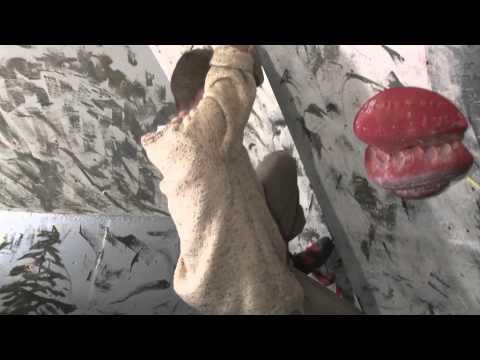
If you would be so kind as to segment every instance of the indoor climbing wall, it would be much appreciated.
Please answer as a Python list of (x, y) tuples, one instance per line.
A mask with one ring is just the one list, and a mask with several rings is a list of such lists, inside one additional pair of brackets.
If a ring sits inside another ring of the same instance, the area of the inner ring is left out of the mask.
[[(178, 238), (163, 197), (157, 188), (162, 175), (149, 164), (138, 141), (142, 134), (166, 123), (174, 111), (168, 80), (178, 57), (188, 47), (104, 46), (2, 46), (0, 50), (0, 111), (0, 181), (4, 190), (0, 195), (0, 218), (0, 313), (190, 313), (190, 309), (177, 298), (171, 288), (173, 271), (178, 255)], [(259, 91), (252, 116), (246, 129), (245, 145), (255, 166), (267, 153), (280, 149), (287, 150), (298, 159), (298, 155), (268, 82)], [(294, 253), (329, 233), (321, 219), (321, 212), (300, 161), (298, 161), (300, 200), (307, 218), (306, 230), (290, 245)], [(158, 56), (160, 49), (169, 55), (166, 59)]]
[(147, 46), (23, 46), (0, 46), (0, 235), (0, 313), (7, 314), (107, 314), (118, 313), (167, 314), (190, 313), (190, 309), (175, 295), (171, 285), (173, 271), (178, 255), (178, 238), (167, 209), (166, 202), (158, 187), (161, 176), (147, 160), (139, 141), (141, 135), (167, 122), (174, 109), (166, 77)]
[(0, 209), (63, 213), (143, 214), (166, 213), (166, 203), (158, 188), (160, 176), (147, 160), (139, 142), (141, 134), (168, 120), (174, 109), (166, 79), (147, 46), (67, 46), (13, 45), (0, 47), (0, 188)]
[(2, 211), (0, 217), (0, 314), (195, 314), (194, 310), (188, 307), (175, 293), (172, 288), (173, 269), (179, 252), (176, 229), (168, 216), (117, 216), (40, 214)]
[[(165, 46), (0, 46), (0, 278), (0, 313), (133, 314), (185, 314), (194, 312), (175, 295), (171, 285), (173, 270), (178, 254), (178, 238), (164, 199), (158, 188), (161, 175), (148, 162), (138, 142), (140, 135), (166, 123), (175, 110), (168, 84), (168, 78), (179, 55), (193, 45)], [(479, 46), (368, 46), (300, 45), (296, 46), (261, 46), (267, 81), (260, 89), (246, 130), (244, 143), (255, 166), (269, 152), (284, 148), (297, 158), (301, 203), (307, 215), (307, 227), (290, 248), (295, 253), (320, 237), (331, 234), (362, 306), (367, 313), (398, 314), (456, 314), (477, 313), (480, 309), (480, 290), (479, 203), (478, 190), (466, 181), (458, 182), (442, 195), (429, 200), (403, 202), (367, 181), (362, 162), (364, 145), (354, 137), (351, 128), (354, 115), (363, 101), (384, 88), (409, 85), (431, 88), (453, 100), (468, 117), (473, 127), (466, 134), (465, 145), (478, 158), (478, 144), (473, 130), (478, 130)], [(478, 179), (479, 169), (474, 167), (471, 176)]]
[[(473, 73), (463, 73), (463, 67), (454, 67), (459, 63), (458, 52), (464, 55), (462, 47), (424, 46), (346, 46), (326, 45), (270, 46), (264, 45), (261, 53), (264, 66), (315, 193), (321, 204), (325, 219), (363, 309), (370, 314), (460, 314), (477, 313), (480, 309), (480, 287), (478, 281), (480, 272), (478, 191), (465, 180), (456, 183), (444, 193), (428, 200), (407, 201), (394, 197), (367, 180), (363, 164), (364, 145), (353, 135), (352, 124), (357, 110), (370, 97), (384, 89), (399, 86), (414, 86), (433, 89), (450, 98), (475, 122), (471, 112), (465, 111), (473, 106), (466, 98), (463, 80), (472, 78)], [(464, 142), (474, 156), (478, 157), (478, 145), (473, 130), (469, 129)]]

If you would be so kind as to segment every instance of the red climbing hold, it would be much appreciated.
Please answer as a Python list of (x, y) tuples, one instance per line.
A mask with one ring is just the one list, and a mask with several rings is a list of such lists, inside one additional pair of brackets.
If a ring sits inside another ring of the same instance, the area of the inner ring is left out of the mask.
[(398, 87), (383, 91), (369, 99), (360, 109), (354, 121), (354, 132), (358, 138), (366, 144), (373, 145), (389, 153), (416, 145), (425, 146), (434, 145), (461, 139), (468, 126), (464, 117), (453, 103), (440, 95), (428, 90), (409, 87)]
[(473, 157), (461, 142), (468, 126), (464, 117), (450, 101), (431, 91), (417, 88), (393, 88), (382, 92), (369, 99), (360, 109), (354, 121), (354, 133), (361, 140), (369, 145), (365, 152), (365, 166), (370, 180), (404, 198), (421, 198), (437, 194), (445, 189), (450, 182), (466, 174), (473, 163)]

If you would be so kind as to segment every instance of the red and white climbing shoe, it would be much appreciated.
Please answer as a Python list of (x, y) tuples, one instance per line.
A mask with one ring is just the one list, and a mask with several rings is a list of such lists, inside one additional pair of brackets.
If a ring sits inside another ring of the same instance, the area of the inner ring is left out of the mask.
[(332, 253), (334, 246), (333, 241), (328, 237), (322, 237), (319, 241), (312, 244), (303, 252), (292, 256), (293, 263), (296, 268), (306, 274), (310, 274), (315, 270), (323, 266)]

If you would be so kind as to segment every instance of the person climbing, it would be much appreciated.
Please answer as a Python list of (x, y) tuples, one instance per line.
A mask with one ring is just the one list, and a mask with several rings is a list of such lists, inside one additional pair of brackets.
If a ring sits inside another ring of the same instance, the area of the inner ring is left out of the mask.
[(163, 175), (160, 188), (167, 198), (168, 207), (180, 237), (180, 254), (174, 274), (173, 286), (178, 295), (188, 304), (203, 314), (289, 314), (312, 313), (358, 313), (354, 307), (336, 299), (334, 295), (294, 268), (286, 244), (301, 232), (305, 224), (304, 214), (299, 202), (296, 162), (287, 152), (277, 152), (267, 155), (255, 171), (243, 143), (243, 133), (256, 96), (256, 87), (263, 83), (263, 74), (253, 45), (229, 45), (210, 49), (196, 49), (183, 54), (172, 73), (171, 86), (178, 114), (165, 126), (156, 132), (143, 135), (142, 142), (147, 156)]

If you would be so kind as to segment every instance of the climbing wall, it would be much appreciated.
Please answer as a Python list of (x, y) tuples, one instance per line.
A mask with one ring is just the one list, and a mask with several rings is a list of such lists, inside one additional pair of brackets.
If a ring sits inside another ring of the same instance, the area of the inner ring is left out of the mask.
[(166, 214), (166, 202), (158, 187), (160, 175), (149, 163), (139, 143), (141, 134), (166, 121), (174, 110), (166, 79), (147, 46), (53, 46), (13, 45), (0, 47), (0, 188), (0, 209), (63, 213), (144, 214)]
[[(166, 123), (174, 110), (168, 79), (180, 54), (190, 46), (87, 46), (2, 46), (0, 50), (0, 180), (3, 189), (0, 196), (0, 244), (0, 313), (186, 313), (190, 311), (174, 294), (171, 288), (172, 275), (178, 254), (178, 237), (168, 213), (165, 200), (157, 187), (162, 175), (151, 166), (138, 142), (140, 135)], [(245, 145), (255, 166), (270, 152), (281, 149), (288, 151), (298, 159), (298, 155), (268, 82), (259, 91), (257, 100), (245, 134)], [(297, 252), (329, 233), (321, 219), (322, 215), (300, 161), (298, 161), (300, 200), (307, 218), (307, 225), (303, 233), (291, 243), (292, 252)]]
[(195, 314), (194, 310), (188, 307), (175, 293), (172, 288), (173, 271), (179, 251), (176, 229), (168, 216), (117, 216), (40, 214), (1, 211), (0, 220), (0, 314)]
[[(480, 286), (478, 281), (480, 272), (478, 191), (465, 180), (454, 184), (444, 193), (434, 198), (420, 201), (404, 201), (391, 195), (368, 181), (363, 166), (364, 145), (355, 138), (352, 131), (352, 125), (355, 114), (364, 101), (381, 90), (397, 86), (415, 86), (433, 89), (449, 97), (462, 109), (471, 108), (472, 104), (465, 103), (464, 73), (459, 73), (457, 52), (465, 51), (461, 47), (393, 46), (346, 46), (326, 45), (270, 46), (264, 45), (261, 54), (266, 71), (311, 183), (355, 291), (364, 310), (370, 314), (467, 314), (480, 312)], [(473, 154), (478, 158), (478, 144), (471, 128), (466, 135), (465, 143)], [(450, 83), (455, 80), (456, 94), (451, 93)]]
[(161, 176), (148, 161), (138, 141), (141, 135), (167, 122), (174, 109), (167, 80), (149, 48), (145, 46), (0, 46), (0, 210), (0, 313), (92, 314), (102, 313), (190, 313), (173, 291), (171, 285), (173, 271), (178, 255), (178, 238), (173, 224), (168, 215), (166, 202), (158, 187)]
[[(138, 141), (140, 135), (166, 123), (175, 110), (167, 81), (181, 52), (193, 46), (22, 46), (0, 46), (0, 258), (0, 313), (129, 314), (184, 314), (193, 312), (175, 294), (170, 284), (178, 253), (178, 239), (163, 196), (157, 188), (162, 176), (147, 161)], [(400, 201), (367, 181), (361, 160), (364, 147), (351, 133), (353, 117), (361, 103), (380, 90), (394, 86), (411, 85), (432, 88), (453, 100), (469, 118), (472, 125), (464, 142), (478, 158), (478, 146), (474, 131), (479, 129), (478, 94), (479, 46), (303, 46), (262, 46), (267, 81), (260, 90), (245, 135), (245, 145), (255, 166), (270, 151), (285, 149), (298, 159), (300, 201), (307, 215), (306, 229), (292, 244), (292, 251), (297, 252), (319, 237), (331, 234), (362, 306), (367, 313), (398, 314), (464, 314), (480, 312), (480, 291), (478, 283), (480, 263), (478, 190), (466, 181), (459, 182), (442, 195), (426, 201)], [(472, 178), (478, 179), (478, 168), (473, 168)]]

